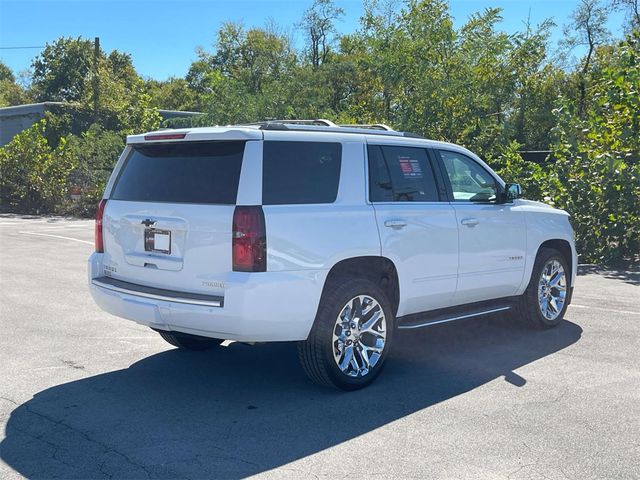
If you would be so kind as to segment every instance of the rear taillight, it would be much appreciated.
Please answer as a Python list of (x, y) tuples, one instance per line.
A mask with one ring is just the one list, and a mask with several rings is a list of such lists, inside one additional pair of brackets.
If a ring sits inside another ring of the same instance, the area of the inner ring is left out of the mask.
[(95, 251), (98, 253), (104, 253), (103, 232), (103, 220), (104, 210), (106, 205), (107, 199), (102, 199), (99, 204), (96, 215), (95, 222)]
[(233, 271), (254, 272), (262, 272), (266, 271), (266, 235), (264, 214), (261, 206), (236, 206), (233, 217), (233, 234), (232, 245), (233, 267)]

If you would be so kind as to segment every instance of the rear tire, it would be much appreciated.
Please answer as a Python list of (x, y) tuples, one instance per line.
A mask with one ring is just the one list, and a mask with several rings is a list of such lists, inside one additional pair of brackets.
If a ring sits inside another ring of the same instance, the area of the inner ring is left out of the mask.
[(349, 391), (362, 388), (370, 384), (380, 373), (390, 349), (394, 328), (393, 310), (389, 301), (382, 289), (367, 279), (334, 279), (323, 294), (314, 324), (307, 340), (298, 343), (298, 353), (303, 368), (308, 377), (317, 384)]
[(213, 338), (199, 336), (178, 332), (157, 331), (165, 341), (174, 346), (183, 349), (197, 351), (207, 350), (220, 345), (224, 340)]
[(567, 261), (559, 251), (551, 248), (542, 248), (538, 253), (532, 272), (530, 282), (521, 299), (519, 313), (528, 326), (539, 329), (551, 328), (557, 326), (562, 320), (569, 304), (569, 291), (570, 271)]

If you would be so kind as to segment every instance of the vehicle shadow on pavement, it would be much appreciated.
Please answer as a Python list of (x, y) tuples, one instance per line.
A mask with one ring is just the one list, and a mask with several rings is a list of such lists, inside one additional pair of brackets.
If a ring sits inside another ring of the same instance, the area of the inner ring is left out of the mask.
[(18, 472), (30, 478), (116, 478), (181, 477), (200, 478), (243, 477), (276, 468), (362, 435), (386, 424), (466, 392), (502, 376), (517, 387), (527, 382), (511, 371), (563, 349), (579, 340), (583, 329), (568, 320), (548, 331), (532, 331), (512, 326), (507, 319), (484, 319), (403, 332), (396, 336), (394, 350), (382, 375), (367, 389), (347, 394), (316, 387), (307, 380), (298, 364), (294, 344), (266, 344), (252, 347), (238, 344), (208, 352), (185, 352), (171, 349), (139, 361), (128, 368), (75, 381), (44, 390), (12, 412), (6, 428), (6, 438), (0, 445), (0, 458)]
[(581, 276), (595, 274), (604, 276), (605, 278), (623, 281), (632, 285), (640, 285), (640, 271), (626, 270), (610, 270), (591, 265), (578, 266), (578, 275)]

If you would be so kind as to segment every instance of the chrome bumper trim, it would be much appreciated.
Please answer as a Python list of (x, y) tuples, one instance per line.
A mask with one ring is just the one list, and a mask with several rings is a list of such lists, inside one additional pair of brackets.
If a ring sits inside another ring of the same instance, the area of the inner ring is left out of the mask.
[(139, 285), (107, 277), (98, 277), (91, 280), (92, 285), (112, 291), (129, 295), (163, 301), (201, 306), (216, 307), (224, 307), (224, 297), (211, 295), (181, 292)]

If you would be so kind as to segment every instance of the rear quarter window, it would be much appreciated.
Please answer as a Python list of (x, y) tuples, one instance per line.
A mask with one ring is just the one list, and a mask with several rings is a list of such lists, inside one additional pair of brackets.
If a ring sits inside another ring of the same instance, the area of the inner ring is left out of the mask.
[(149, 202), (215, 204), (235, 204), (236, 200), (245, 142), (207, 142), (139, 145), (133, 146), (114, 185), (110, 198), (117, 200)]
[(335, 202), (337, 196), (340, 174), (342, 147), (340, 143), (317, 142), (266, 141), (264, 145), (263, 168), (263, 204), (268, 205), (291, 204), (318, 204)]

